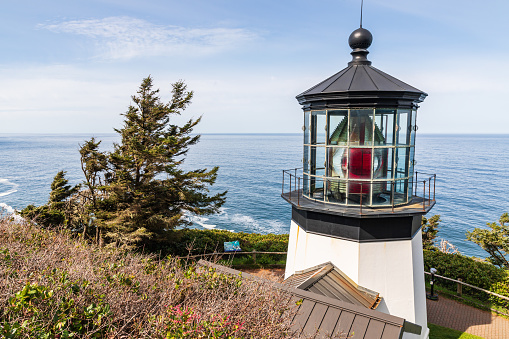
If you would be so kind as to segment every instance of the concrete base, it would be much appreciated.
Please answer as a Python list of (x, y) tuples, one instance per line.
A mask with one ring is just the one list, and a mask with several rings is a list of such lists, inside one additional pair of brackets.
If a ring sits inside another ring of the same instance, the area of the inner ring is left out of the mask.
[(420, 336), (406, 333), (402, 337), (406, 339), (424, 339), (428, 337), (424, 275), (424, 270), (421, 232), (419, 230), (411, 240), (368, 242), (358, 242), (334, 238), (323, 235), (307, 233), (292, 220), (290, 234), (285, 276), (286, 279), (295, 272), (309, 268), (330, 261), (350, 278), (359, 285), (379, 293), (384, 298), (376, 310), (400, 317), (421, 326), (423, 330)]

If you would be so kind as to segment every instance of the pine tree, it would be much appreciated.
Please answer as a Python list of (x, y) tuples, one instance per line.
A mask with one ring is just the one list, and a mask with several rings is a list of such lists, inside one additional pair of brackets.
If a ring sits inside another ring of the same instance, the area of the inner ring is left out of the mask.
[(72, 210), (70, 199), (79, 189), (79, 185), (72, 187), (68, 185), (68, 181), (65, 177), (66, 171), (59, 171), (54, 178), (51, 185), (51, 190), (49, 200), (47, 204), (42, 206), (37, 207), (33, 205), (28, 206), (20, 212), (23, 217), (32, 220), (38, 224), (45, 227), (51, 227), (60, 226), (68, 224)]
[(504, 212), (499, 219), (499, 223), (487, 223), (487, 226), (491, 229), (476, 228), (471, 232), (466, 232), (467, 240), (477, 243), (480, 246), (489, 254), (488, 260), (495, 265), (509, 269), (509, 214)]
[(422, 240), (423, 248), (430, 250), (436, 249), (434, 242), (438, 232), (439, 223), (441, 222), (440, 215), (434, 215), (428, 219), (424, 216), (422, 216), (421, 224), (422, 230)]
[[(88, 151), (82, 146), (82, 161), (88, 172), (87, 186), (93, 198), (95, 190), (100, 190), (100, 199), (95, 194), (94, 210), (100, 228), (105, 231), (104, 237), (109, 241), (118, 244), (135, 244), (151, 239), (156, 241), (164, 239), (168, 231), (180, 225), (189, 224), (184, 217), (185, 211), (201, 215), (217, 212), (220, 206), (224, 203), (226, 192), (210, 195), (208, 187), (214, 184), (217, 177), (218, 168), (184, 171), (181, 166), (190, 147), (199, 141), (200, 135), (191, 136), (193, 128), (199, 123), (201, 118), (188, 120), (182, 127), (171, 123), (173, 117), (182, 113), (191, 102), (193, 93), (187, 91), (186, 85), (181, 81), (172, 84), (172, 97), (169, 103), (160, 102), (159, 90), (153, 90), (152, 78), (149, 76), (143, 80), (136, 95), (132, 96), (133, 103), (125, 114), (123, 127), (115, 130), (121, 137), (120, 143), (114, 145), (114, 150), (103, 159), (97, 149), (94, 139), (87, 143)], [(98, 172), (104, 172), (103, 186), (96, 186), (95, 179)]]
[[(102, 141), (96, 141), (95, 138), (92, 138), (80, 146), (80, 159), (82, 171), (85, 177), (84, 185), (86, 189), (82, 190), (78, 202), (75, 204), (78, 208), (74, 211), (76, 212), (73, 216), (77, 224), (82, 225), (82, 235), (84, 239), (87, 235), (87, 232), (90, 232), (89, 226), (92, 226), (92, 221), (96, 219), (95, 215), (98, 211), (98, 202), (101, 198), (101, 190), (104, 184), (101, 175), (105, 174), (108, 166), (108, 160), (107, 155), (99, 151), (99, 146)], [(100, 227), (94, 224), (95, 228), (95, 236), (96, 242), (100, 243)]]

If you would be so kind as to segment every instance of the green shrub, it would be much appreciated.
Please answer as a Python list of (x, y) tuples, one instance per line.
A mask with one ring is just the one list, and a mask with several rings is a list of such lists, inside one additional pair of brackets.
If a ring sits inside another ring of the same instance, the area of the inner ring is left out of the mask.
[[(473, 258), (457, 254), (444, 253), (439, 251), (424, 250), (424, 262), (425, 270), (429, 272), (432, 267), (437, 269), (437, 274), (450, 278), (455, 279), (461, 278), (463, 282), (509, 297), (509, 276), (507, 270), (496, 267), (490, 263), (478, 261)], [(480, 300), (496, 302), (498, 304), (507, 306), (507, 302), (502, 299), (494, 297), (490, 298), (489, 294), (463, 286), (463, 291), (474, 296)], [(456, 283), (444, 280), (445, 279), (439, 279), (438, 283), (443, 286), (456, 291)]]
[(58, 297), (46, 286), (28, 283), (18, 292), (8, 300), (8, 305), (0, 319), (0, 333), (3, 338), (18, 338), (22, 337), (45, 338), (70, 338), (85, 334), (91, 338), (103, 338), (107, 328), (103, 326), (103, 318), (111, 315), (110, 307), (101, 300), (96, 303), (91, 303), (84, 308), (76, 302), (76, 290), (80, 288), (75, 284), (66, 283), (57, 285), (57, 289), (67, 289), (66, 295)]
[(164, 243), (151, 246), (150, 250), (161, 253), (161, 255), (186, 256), (187, 255), (211, 253), (216, 251), (223, 252), (223, 248), (224, 242), (228, 242), (238, 240), (243, 251), (260, 251), (283, 252), (287, 250), (289, 234), (260, 234), (240, 232), (236, 233), (223, 230), (180, 229), (172, 231)]

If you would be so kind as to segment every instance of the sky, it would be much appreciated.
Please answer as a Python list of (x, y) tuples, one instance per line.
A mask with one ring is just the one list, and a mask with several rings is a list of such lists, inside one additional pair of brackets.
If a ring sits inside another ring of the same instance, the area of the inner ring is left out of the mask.
[[(301, 133), (302, 109), (294, 97), (344, 68), (351, 59), (348, 37), (359, 25), (360, 0), (273, 1), (257, 0), (192, 0), (184, 1), (162, 0), (42, 0), (3, 1), (0, 20), (0, 133), (109, 133), (122, 125), (122, 114), (126, 111), (143, 78), (151, 75), (163, 101), (169, 101), (172, 82), (183, 80), (194, 93), (193, 103), (175, 123), (202, 116), (202, 121), (194, 130), (199, 133)], [(509, 95), (509, 38), (508, 1), (497, 0), (487, 1), (432, 0), (422, 1), (386, 0), (365, 0), (363, 26), (372, 32), (374, 38), (369, 57), (375, 67), (429, 94), (418, 110), (419, 133), (508, 133), (509, 117), (507, 106)]]

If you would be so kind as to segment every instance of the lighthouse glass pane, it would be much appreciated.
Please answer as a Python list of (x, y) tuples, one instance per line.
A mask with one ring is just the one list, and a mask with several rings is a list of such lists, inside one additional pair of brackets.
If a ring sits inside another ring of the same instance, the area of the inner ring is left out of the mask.
[(346, 203), (346, 199), (347, 181), (340, 179), (330, 179), (326, 181), (326, 201), (331, 202), (342, 203)]
[(376, 148), (372, 151), (374, 152), (373, 161), (373, 179), (393, 179), (393, 160), (394, 148)]
[(367, 181), (348, 181), (348, 199), (349, 203), (358, 205), (362, 203), (362, 205), (370, 205), (371, 187), (371, 183)]
[(409, 135), (410, 130), (408, 124), (409, 126), (409, 119), (410, 111), (408, 110), (398, 110), (398, 121), (396, 131), (397, 129), (397, 139), (398, 145), (409, 145)]
[(310, 190), (309, 196), (315, 199), (319, 200), (323, 200), (324, 198), (324, 182), (323, 178), (311, 177), (310, 178), (310, 187), (309, 192)]
[(308, 111), (306, 112), (304, 112), (304, 144), (309, 144), (310, 140), (310, 112)]
[(325, 147), (310, 147), (310, 156), (311, 160), (310, 169), (310, 174), (313, 175), (321, 176), (325, 176), (325, 163), (326, 159), (325, 154)]
[(347, 145), (348, 141), (348, 110), (332, 110), (328, 112), (329, 121), (328, 125), (329, 127), (328, 138), (328, 145)]
[(415, 151), (414, 147), (410, 147), (409, 152), (409, 176), (412, 177), (414, 173), (414, 163), (415, 165), (414, 156)]
[(340, 147), (327, 147), (328, 167), (327, 177), (333, 177), (346, 178), (347, 173), (348, 153), (346, 148)]
[(325, 144), (326, 140), (326, 116), (325, 111), (313, 111), (311, 114), (311, 144)]
[(350, 146), (372, 146), (373, 138), (373, 109), (366, 109), (364, 110), (350, 110), (349, 129), (349, 142)]
[(392, 145), (394, 144), (394, 122), (396, 114), (396, 109), (376, 109), (375, 116), (375, 146)]
[(305, 173), (309, 173), (309, 146), (304, 146), (303, 157), (303, 172)]
[(403, 180), (399, 180), (395, 181), (395, 185), (394, 202), (396, 204), (406, 203), (407, 201), (408, 187), (408, 181), (409, 180), (405, 179)]
[(372, 188), (371, 195), (372, 193), (371, 201), (372, 205), (380, 206), (391, 205), (391, 182), (383, 181), (376, 181), (372, 183)]
[(400, 178), (404, 178), (409, 176), (409, 148), (405, 147), (401, 147), (403, 148), (396, 148), (395, 162), (396, 164), (395, 169), (396, 167), (396, 179)]
[(417, 129), (416, 120), (417, 111), (415, 110), (412, 111), (411, 124), (410, 139), (410, 143), (413, 147), (415, 144), (415, 137)]

